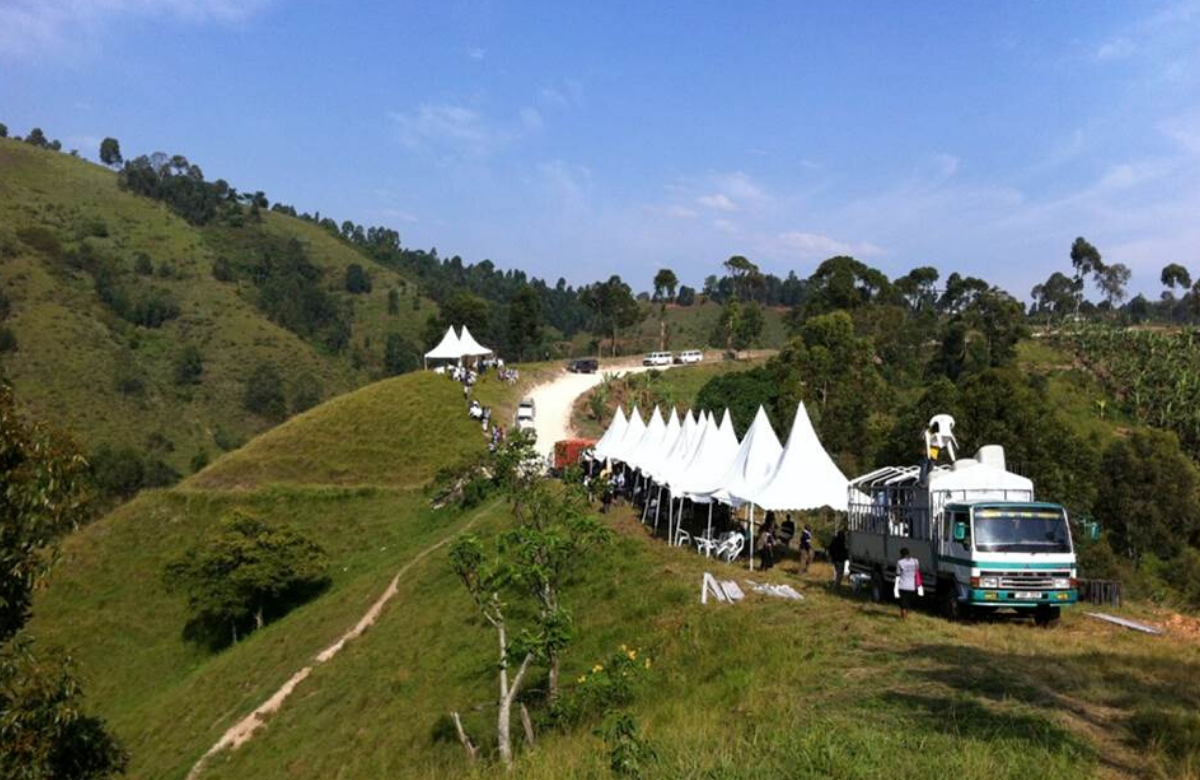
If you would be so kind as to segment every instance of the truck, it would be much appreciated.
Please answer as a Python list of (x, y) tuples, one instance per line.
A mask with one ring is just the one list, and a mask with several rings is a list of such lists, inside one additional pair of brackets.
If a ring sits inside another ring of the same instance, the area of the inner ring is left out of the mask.
[(1049, 625), (1059, 620), (1061, 609), (1078, 601), (1076, 558), (1067, 511), (1059, 504), (1036, 501), (1033, 481), (1008, 469), (1001, 445), (985, 445), (971, 458), (958, 458), (952, 417), (942, 414), (931, 419), (925, 433), (925, 455), (916, 466), (886, 466), (849, 481), (847, 537), (851, 573), (870, 580), (871, 598), (880, 602), (892, 591), (899, 552), (905, 548), (918, 559), (926, 597), (933, 597), (943, 615), (952, 621), (1007, 608), (1032, 617), (1038, 625)]
[(573, 438), (559, 441), (555, 443), (551, 468), (556, 473), (560, 474), (568, 468), (578, 465), (583, 454), (595, 445), (596, 440), (588, 438)]

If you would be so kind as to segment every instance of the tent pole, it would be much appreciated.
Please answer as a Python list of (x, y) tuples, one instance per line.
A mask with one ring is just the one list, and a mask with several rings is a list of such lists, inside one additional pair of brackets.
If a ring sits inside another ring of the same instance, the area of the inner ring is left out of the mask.
[(648, 516), (649, 503), (650, 503), (648, 496), (648, 490), (646, 496), (644, 496), (643, 509), (641, 521), (643, 525), (645, 524)]
[(754, 549), (754, 505), (752, 502), (748, 511), (749, 525), (749, 538), (750, 542), (749, 559), (749, 569), (752, 573), (754, 569), (753, 565)]
[(661, 506), (662, 486), (660, 485), (658, 489), (655, 508), (654, 525), (654, 533), (657, 533), (659, 522), (659, 511)]
[(706, 545), (706, 549), (707, 557), (711, 558), (712, 554), (712, 536), (711, 538), (712, 526), (713, 502), (711, 499), (709, 502), (708, 519), (706, 537), (708, 541)]
[(680, 522), (677, 521), (676, 546), (679, 546), (678, 539), (679, 533), (679, 529), (681, 524), (682, 516), (682, 512), (684, 505), (685, 497), (681, 497), (679, 500), (679, 509), (677, 517)]

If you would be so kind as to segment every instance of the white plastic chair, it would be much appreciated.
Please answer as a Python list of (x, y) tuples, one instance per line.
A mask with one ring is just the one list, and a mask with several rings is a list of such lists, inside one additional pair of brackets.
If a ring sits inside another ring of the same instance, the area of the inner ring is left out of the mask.
[(716, 556), (728, 562), (731, 562), (739, 557), (745, 545), (745, 538), (740, 534), (735, 534), (727, 539), (718, 546), (715, 552)]
[(692, 544), (693, 538), (689, 532), (682, 529), (678, 529), (676, 534), (675, 543), (676, 546), (689, 546)]

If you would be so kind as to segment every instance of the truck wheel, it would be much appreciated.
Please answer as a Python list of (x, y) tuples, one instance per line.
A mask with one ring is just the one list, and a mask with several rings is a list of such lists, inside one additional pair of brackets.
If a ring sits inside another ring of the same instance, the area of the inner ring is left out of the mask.
[(1061, 614), (1060, 608), (1056, 606), (1047, 606), (1044, 605), (1036, 607), (1034, 617), (1035, 625), (1045, 628), (1054, 626), (1059, 622)]
[(871, 583), (871, 600), (876, 604), (884, 602), (885, 584), (882, 572), (876, 569), (872, 574)]
[(953, 622), (962, 621), (966, 616), (966, 605), (958, 601), (956, 584), (951, 580), (940, 580), (938, 584), (939, 610), (943, 618)]

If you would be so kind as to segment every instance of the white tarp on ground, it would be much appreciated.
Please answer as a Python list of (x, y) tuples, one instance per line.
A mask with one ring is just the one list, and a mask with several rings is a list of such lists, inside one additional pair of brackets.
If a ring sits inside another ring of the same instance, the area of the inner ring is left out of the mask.
[(662, 436), (656, 449), (645, 457), (639, 465), (640, 470), (645, 474), (653, 478), (667, 454), (675, 444), (682, 428), (677, 410), (673, 407)]
[(427, 360), (434, 359), (457, 360), (462, 357), (464, 353), (460, 350), (460, 340), (451, 326), (438, 344), (431, 350), (424, 355)]
[(624, 434), (628, 423), (622, 408), (618, 405), (613, 418), (608, 428), (594, 446), (593, 450), (596, 458), (603, 460), (609, 458), (609, 451), (615, 442), (619, 441)]
[(733, 494), (736, 503), (752, 503), (763, 510), (774, 511), (798, 511), (827, 507), (846, 512), (848, 481), (820, 443), (804, 405), (800, 403), (785, 447), (772, 474), (765, 482)]
[(733, 460), (725, 474), (720, 478), (718, 486), (708, 494), (711, 498), (736, 507), (742, 504), (735, 496), (749, 492), (767, 480), (777, 464), (782, 453), (782, 448), (761, 404)]
[(682, 463), (689, 452), (703, 423), (698, 424), (690, 411), (685, 416), (678, 435), (675, 440), (658, 461), (651, 473), (652, 480), (660, 485), (666, 484), (670, 476)]
[(659, 407), (655, 405), (648, 424), (640, 440), (633, 445), (626, 453), (625, 462), (632, 468), (639, 470), (661, 443), (665, 430), (665, 424)]
[(673, 494), (691, 499), (695, 502), (708, 503), (710, 494), (722, 487), (722, 481), (740, 450), (735, 432), (726, 412), (725, 419), (728, 424), (719, 424), (710, 414), (705, 431), (688, 459), (678, 471), (670, 485)]
[(641, 439), (645, 432), (646, 426), (636, 405), (631, 410), (626, 429), (621, 439), (610, 448), (608, 458), (624, 462), (632, 449)]
[(470, 332), (467, 326), (464, 324), (461, 330), (461, 335), (459, 341), (460, 356), (469, 357), (479, 357), (489, 355), (493, 353), (491, 349), (479, 344)]

